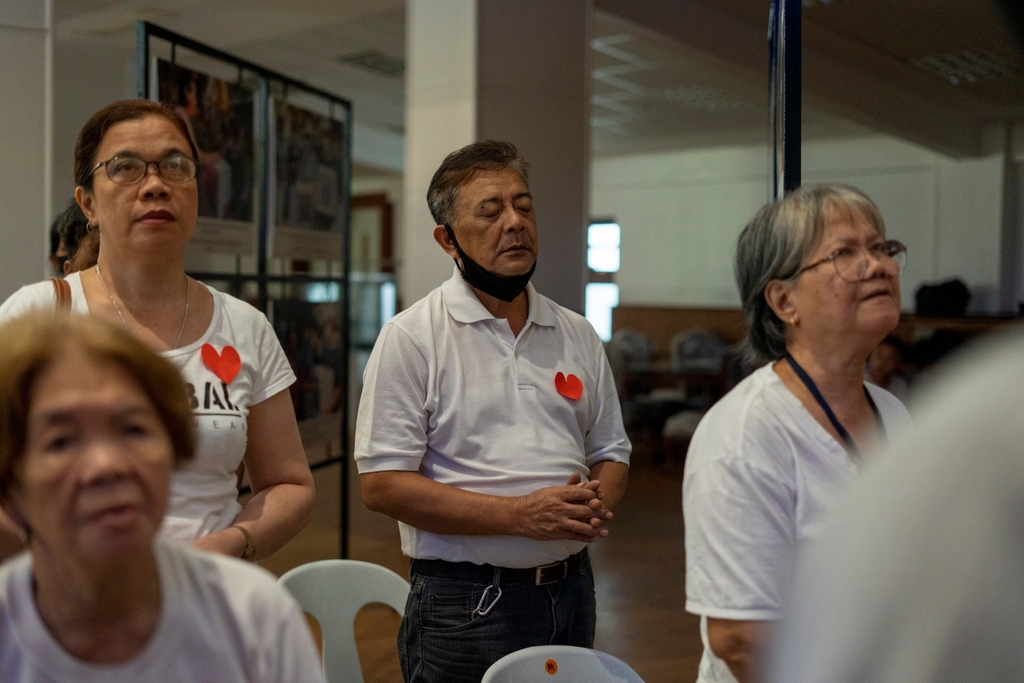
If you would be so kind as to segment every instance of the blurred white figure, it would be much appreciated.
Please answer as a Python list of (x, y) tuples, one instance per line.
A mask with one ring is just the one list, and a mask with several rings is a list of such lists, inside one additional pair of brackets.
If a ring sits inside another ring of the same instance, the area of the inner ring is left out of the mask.
[(912, 430), (891, 444), (890, 457), (883, 458), (854, 487), (798, 569), (789, 612), (780, 627), (767, 680), (782, 683), (897, 682), (901, 683), (1004, 682), (1024, 678), (1024, 421), (1019, 419), (1024, 401), (1024, 335), (1019, 333), (986, 346), (955, 366), (925, 394)]

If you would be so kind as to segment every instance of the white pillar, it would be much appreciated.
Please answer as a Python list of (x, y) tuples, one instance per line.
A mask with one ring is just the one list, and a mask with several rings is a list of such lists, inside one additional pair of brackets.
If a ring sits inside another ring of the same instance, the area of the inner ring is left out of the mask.
[(4, 300), (20, 286), (37, 281), (47, 274), (48, 226), (50, 209), (52, 116), (52, 0), (4, 0), (0, 5), (0, 158), (3, 162), (0, 166), (0, 301)]
[(447, 154), (475, 140), (476, 106), (476, 0), (407, 0), (405, 138), (404, 207), (401, 225), (400, 293), (403, 307), (408, 307), (450, 276), (453, 262), (434, 242), (432, 232), (435, 224), (426, 205), (426, 193), (432, 175)]
[(540, 253), (534, 284), (543, 293), (569, 308), (582, 312), (586, 268), (585, 255), (589, 176), (589, 47), (591, 0), (409, 0), (407, 4), (407, 41), (405, 209), (402, 226), (401, 294), (405, 307), (419, 299), (449, 276), (453, 263), (431, 239), (433, 225), (425, 200), (426, 189), (434, 172), (446, 154), (473, 141), (489, 138), (512, 141), (531, 164), (530, 185), (537, 211)]

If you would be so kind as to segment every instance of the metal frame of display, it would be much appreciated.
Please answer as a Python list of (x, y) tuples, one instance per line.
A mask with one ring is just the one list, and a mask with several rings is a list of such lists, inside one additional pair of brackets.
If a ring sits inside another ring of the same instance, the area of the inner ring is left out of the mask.
[[(290, 284), (335, 283), (339, 286), (340, 334), (345, 362), (340, 365), (340, 453), (333, 455), (329, 449), (326, 458), (309, 466), (315, 470), (336, 464), (340, 465), (340, 557), (347, 558), (349, 547), (349, 400), (350, 304), (349, 281), (350, 271), (351, 193), (350, 189), (352, 128), (351, 103), (338, 96), (145, 21), (138, 21), (137, 26), (137, 89), (139, 98), (150, 99), (150, 38), (160, 39), (170, 45), (171, 63), (175, 64), (177, 47), (238, 67), (239, 81), (244, 70), (258, 77), (258, 89), (254, 94), (255, 119), (254, 142), (256, 146), (255, 165), (259, 196), (256, 213), (257, 253), (255, 274), (243, 274), (239, 266), (235, 272), (189, 272), (196, 279), (226, 281), (238, 291), (246, 283), (256, 283), (260, 310), (270, 313), (269, 283)], [(342, 272), (339, 276), (298, 273), (287, 275), (272, 275), (267, 272), (270, 218), (267, 199), (272, 185), (269, 177), (270, 83), (280, 84), (286, 92), (296, 90), (325, 100), (333, 117), (337, 107), (345, 112), (344, 130), (346, 153), (343, 162), (341, 255)]]
[(771, 200), (780, 199), (787, 193), (797, 188), (801, 183), (802, 54), (801, 18), (802, 14), (801, 0), (773, 0), (770, 12), (768, 32), (769, 56), (769, 113), (772, 142), (772, 189)]

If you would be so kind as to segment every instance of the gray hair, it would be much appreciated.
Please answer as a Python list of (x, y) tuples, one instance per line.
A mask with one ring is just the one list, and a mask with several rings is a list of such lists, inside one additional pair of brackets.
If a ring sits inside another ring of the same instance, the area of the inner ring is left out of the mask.
[(458, 189), (477, 173), (483, 171), (499, 171), (509, 168), (516, 172), (528, 187), (528, 172), (529, 164), (519, 154), (516, 148), (512, 143), (500, 141), (485, 140), (470, 144), (451, 153), (446, 157), (432, 178), (427, 194), (428, 206), (437, 225), (451, 224), (454, 218), (454, 211), (458, 198)]
[(762, 207), (744, 229), (738, 239), (734, 267), (747, 329), (743, 352), (747, 359), (757, 364), (778, 360), (786, 355), (787, 332), (785, 323), (778, 318), (765, 299), (765, 289), (771, 280), (789, 281), (796, 276), (804, 259), (819, 243), (827, 223), (842, 217), (859, 218), (873, 226), (881, 237), (885, 238), (885, 224), (877, 207), (871, 199), (854, 187), (840, 184), (809, 184), (800, 187), (780, 200), (773, 201)]

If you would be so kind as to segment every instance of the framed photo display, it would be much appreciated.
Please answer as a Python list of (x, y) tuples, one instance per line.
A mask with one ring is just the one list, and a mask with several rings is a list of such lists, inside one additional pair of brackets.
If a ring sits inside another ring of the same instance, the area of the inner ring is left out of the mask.
[(255, 211), (255, 190), (254, 93), (250, 88), (223, 80), (155, 57), (152, 64), (156, 77), (150, 80), (153, 90), (150, 97), (171, 106), (185, 121), (199, 152), (199, 173), (197, 178), (199, 194), (199, 217), (195, 234), (188, 248), (211, 253), (250, 255), (255, 253), (256, 238)]
[[(297, 379), (289, 389), (304, 442), (308, 445), (338, 439), (345, 387), (345, 366), (347, 355), (341, 329), (340, 308), (336, 302), (319, 303), (298, 299), (275, 299), (272, 303), (274, 326)], [(329, 282), (311, 286), (330, 287)]]
[(269, 214), (271, 218), (271, 257), (302, 260), (341, 260), (345, 217), (347, 139), (343, 121), (310, 111), (279, 99), (273, 99), (270, 105), (270, 181)]

